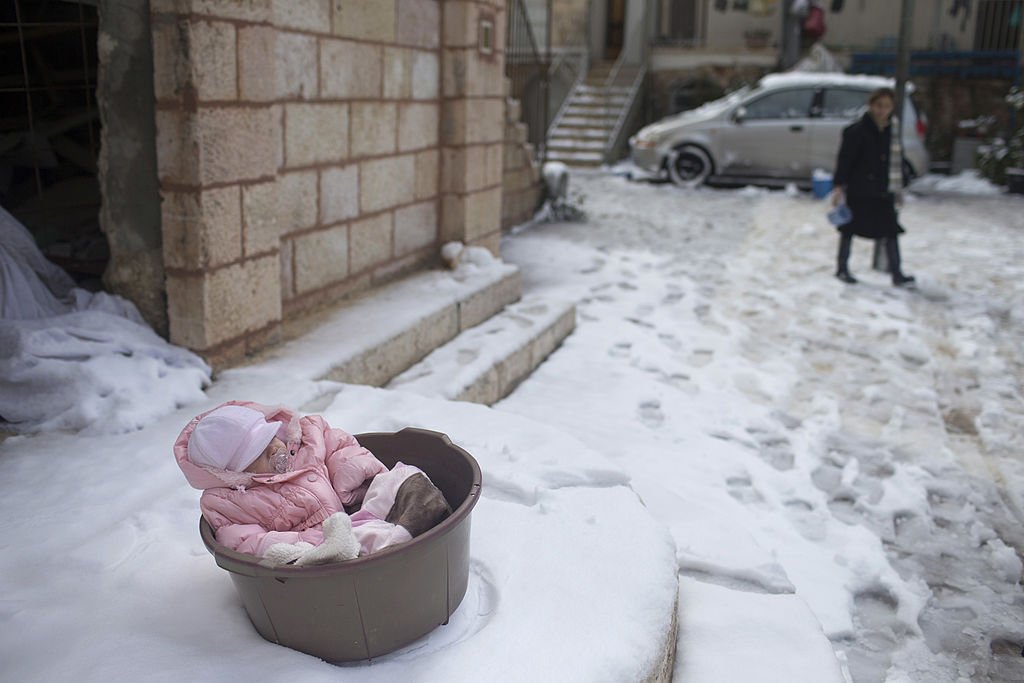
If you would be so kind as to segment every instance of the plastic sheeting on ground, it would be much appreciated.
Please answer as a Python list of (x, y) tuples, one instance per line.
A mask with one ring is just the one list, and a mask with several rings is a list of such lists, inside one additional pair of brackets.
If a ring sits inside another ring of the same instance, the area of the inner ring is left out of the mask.
[(72, 278), (42, 255), (27, 229), (0, 207), (0, 429), (18, 432), (32, 432), (56, 429), (83, 430), (88, 433), (122, 432), (139, 428), (155, 417), (203, 397), (202, 388), (210, 382), (210, 367), (195, 354), (164, 341), (146, 324), (131, 301), (102, 292), (94, 293), (75, 287)]

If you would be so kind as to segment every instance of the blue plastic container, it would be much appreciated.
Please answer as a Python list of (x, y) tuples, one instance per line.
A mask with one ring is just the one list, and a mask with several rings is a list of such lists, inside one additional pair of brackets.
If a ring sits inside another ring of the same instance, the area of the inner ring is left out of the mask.
[(816, 173), (812, 178), (812, 191), (815, 197), (819, 199), (827, 197), (831, 192), (833, 188), (833, 180), (831, 175), (822, 175)]

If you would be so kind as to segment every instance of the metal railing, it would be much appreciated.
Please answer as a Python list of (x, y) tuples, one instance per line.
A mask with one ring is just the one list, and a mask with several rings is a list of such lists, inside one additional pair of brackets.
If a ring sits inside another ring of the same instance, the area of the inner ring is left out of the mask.
[(605, 82), (606, 87), (627, 87), (627, 106), (622, 108), (606, 144), (604, 152), (605, 162), (615, 161), (624, 149), (625, 143), (623, 132), (638, 113), (641, 100), (639, 96), (648, 68), (649, 44), (649, 10), (645, 7), (642, 17), (632, 28)]
[(547, 1), (548, 30), (543, 48), (539, 45), (524, 0), (507, 0), (506, 72), (511, 84), (510, 96), (519, 100), (522, 112), (521, 119), (528, 127), (528, 140), (534, 147), (536, 156), (542, 163), (546, 157), (546, 142), (549, 119), (550, 57), (550, 32), (551, 0)]
[[(553, 83), (557, 80), (556, 75), (567, 72), (571, 74), (572, 82), (561, 97), (557, 110), (552, 117), (548, 129), (548, 134), (557, 129), (571, 103), (571, 96), (585, 81), (590, 65), (589, 52), (586, 48), (582, 48), (574, 54), (567, 52), (560, 56), (558, 65), (553, 63), (551, 71)], [(575, 55), (575, 63), (569, 60)]]
[(1024, 22), (1024, 0), (981, 0), (977, 3), (974, 42), (974, 51), (1013, 50), (1021, 48), (1021, 33)]
[(99, 116), (95, 98), (97, 71), (96, 42), (98, 20), (95, 3), (71, 2), (52, 8), (25, 0), (14, 0), (0, 18), (0, 30), (4, 35), (10, 64), (0, 79), (0, 96), (4, 100), (5, 117), (0, 122), (1, 171), (9, 171), (19, 181), (22, 169), (30, 173), (30, 183), (12, 182), (12, 187), (0, 188), (0, 193), (8, 207), (32, 197), (40, 198), (57, 179), (58, 156), (63, 157), (69, 170), (95, 176), (99, 142)]
[(573, 95), (585, 81), (591, 67), (591, 32), (592, 0), (586, 0), (583, 14), (578, 16), (581, 21), (572, 32), (574, 39), (571, 44), (565, 44), (553, 49), (554, 59), (550, 68), (549, 111), (552, 115), (548, 127), (548, 137), (552, 134), (564, 117)]
[[(1021, 73), (1021, 52), (1015, 49), (994, 51), (912, 51), (910, 57), (909, 76), (914, 77), (928, 76), (951, 77), (959, 79), (1005, 79), (1019, 84)], [(896, 57), (895, 52), (856, 52), (852, 54), (850, 72), (857, 73), (891, 75), (895, 73)]]

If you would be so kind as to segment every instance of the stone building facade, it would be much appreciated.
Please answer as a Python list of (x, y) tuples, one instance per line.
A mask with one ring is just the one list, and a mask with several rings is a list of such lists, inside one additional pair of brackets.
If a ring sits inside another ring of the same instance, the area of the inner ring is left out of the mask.
[[(454, 239), (499, 251), (505, 138), (504, 0), (149, 0), (148, 20), (119, 21), (120, 3), (102, 2), (100, 52), (108, 84), (119, 62), (120, 39), (148, 22), (148, 35), (135, 41), (152, 50), (153, 130), (161, 250), (151, 271), (162, 267), (164, 277), (155, 276), (129, 294), (135, 300), (165, 298), (169, 340), (197, 351), (217, 365), (229, 363), (280, 338), (283, 322), (312, 309), (438, 262), (439, 245)], [(112, 248), (108, 281), (153, 254), (130, 248), (137, 240), (131, 228), (114, 221), (105, 227)], [(118, 130), (107, 129), (108, 168), (113, 179), (129, 161), (131, 148), (117, 149)], [(139, 86), (139, 80), (109, 86), (104, 95), (107, 120), (114, 120), (124, 92)], [(117, 181), (106, 182), (104, 204), (117, 205)]]

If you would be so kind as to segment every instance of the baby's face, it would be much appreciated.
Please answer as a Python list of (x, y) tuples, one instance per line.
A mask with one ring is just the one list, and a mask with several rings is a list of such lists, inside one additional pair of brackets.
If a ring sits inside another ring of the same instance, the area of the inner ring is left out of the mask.
[(274, 437), (260, 455), (243, 471), (255, 474), (267, 474), (274, 473), (273, 458), (277, 453), (288, 451), (285, 444), (281, 439)]

